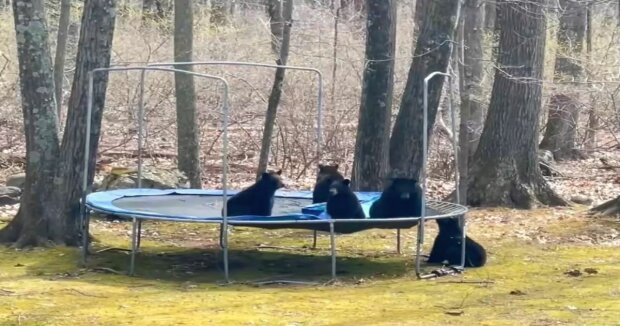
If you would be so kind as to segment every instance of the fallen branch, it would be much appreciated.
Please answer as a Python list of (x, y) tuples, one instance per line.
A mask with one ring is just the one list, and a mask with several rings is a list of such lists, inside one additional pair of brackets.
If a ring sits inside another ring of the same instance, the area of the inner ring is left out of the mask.
[(589, 214), (592, 215), (599, 216), (603, 215), (607, 216), (620, 215), (620, 195), (614, 199), (608, 201), (595, 207), (591, 208)]

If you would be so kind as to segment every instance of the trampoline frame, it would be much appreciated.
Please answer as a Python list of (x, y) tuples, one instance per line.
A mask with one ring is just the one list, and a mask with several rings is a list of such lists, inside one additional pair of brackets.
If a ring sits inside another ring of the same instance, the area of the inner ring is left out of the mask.
[[(220, 108), (223, 132), (222, 160), (223, 212), (221, 221), (210, 222), (221, 224), (220, 241), (223, 254), (224, 271), (225, 281), (230, 283), (228, 253), (228, 226), (236, 224), (229, 221), (226, 210), (227, 195), (228, 149), (228, 138), (229, 90), (227, 80), (222, 77), (190, 71), (163, 67), (190, 65), (231, 65), (264, 67), (311, 71), (316, 72), (319, 78), (317, 132), (317, 158), (320, 158), (321, 140), (322, 105), (323, 84), (321, 71), (313, 68), (231, 61), (198, 61), (194, 62), (153, 63), (143, 66), (97, 68), (89, 72), (89, 84), (87, 110), (85, 153), (83, 188), (84, 192), (82, 200), (81, 220), (83, 233), (83, 246), (82, 263), (86, 263), (88, 252), (89, 210), (98, 211), (95, 207), (86, 207), (86, 196), (91, 190), (88, 184), (88, 174), (90, 143), (90, 136), (93, 96), (93, 81), (95, 73), (126, 71), (141, 71), (138, 110), (138, 127), (139, 131), (138, 140), (138, 188), (141, 188), (142, 168), (142, 148), (144, 109), (144, 84), (146, 71), (154, 71), (175, 72), (220, 81), (223, 85), (223, 102)], [(375, 219), (330, 219), (306, 221), (242, 221), (243, 225), (254, 224), (259, 225), (291, 222), (298, 223), (329, 223), (330, 232), (331, 272), (332, 279), (336, 279), (336, 262), (335, 223), (380, 223), (400, 221), (418, 221), (418, 234), (416, 244), (415, 272), (417, 277), (421, 279), (421, 251), (424, 241), (425, 221), (442, 218), (458, 217), (462, 233), (461, 264), (455, 267), (460, 271), (464, 271), (465, 261), (465, 241), (466, 235), (465, 214), (468, 209), (460, 204), (459, 180), (458, 169), (455, 174), (456, 193), (456, 204), (434, 201), (428, 201), (431, 203), (455, 205), (458, 209), (442, 215), (426, 216), (426, 166), (428, 146), (428, 82), (436, 76), (440, 75), (448, 78), (450, 85), (449, 101), (448, 105), (451, 112), (452, 128), (456, 131), (456, 123), (453, 103), (453, 95), (452, 74), (437, 71), (430, 74), (424, 79), (423, 132), (423, 150), (421, 174), (422, 192), (422, 213), (420, 217), (387, 218)], [(132, 245), (129, 275), (133, 275), (135, 270), (135, 259), (140, 243), (140, 233), (142, 220), (150, 218), (137, 214), (115, 214), (121, 216), (132, 218)], [(455, 161), (458, 166), (458, 143), (453, 139)], [(397, 247), (400, 252), (400, 229), (397, 227)], [(316, 231), (314, 231), (314, 246), (316, 246)], [(172, 217), (166, 221), (175, 221)], [(205, 223), (207, 221), (194, 221)]]

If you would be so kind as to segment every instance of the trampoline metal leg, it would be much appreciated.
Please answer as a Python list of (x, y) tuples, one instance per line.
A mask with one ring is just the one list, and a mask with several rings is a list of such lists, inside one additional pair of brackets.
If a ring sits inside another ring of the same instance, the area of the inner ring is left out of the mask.
[(424, 221), (421, 221), (418, 227), (418, 230), (416, 244), (415, 270), (416, 275), (418, 279), (421, 279), (421, 252), (423, 243), (424, 233)]
[(401, 254), (401, 229), (397, 229), (397, 253), (400, 254)]
[(334, 222), (330, 222), (330, 239), (331, 259), (331, 271), (332, 281), (336, 279), (336, 254), (334, 226)]
[(141, 241), (142, 222), (142, 221), (143, 220), (138, 220), (137, 240), (137, 242), (136, 249), (138, 250), (140, 249)]
[(466, 260), (466, 256), (465, 258), (466, 252), (466, 223), (465, 216), (464, 214), (460, 217), (459, 217), (461, 228), (462, 237), (461, 242), (462, 240), (461, 255), (461, 266), (460, 266), (464, 271)]
[(132, 245), (130, 262), (129, 271), (129, 275), (132, 276), (134, 275), (135, 265), (135, 259), (137, 250), (138, 234), (137, 230), (138, 224), (138, 219), (135, 217), (133, 217), (132, 230)]
[(230, 283), (229, 272), (229, 268), (228, 245), (228, 224), (224, 222), (221, 226), (220, 241), (223, 252), (223, 258), (225, 282)]
[(86, 210), (83, 215), (82, 228), (82, 261), (82, 265), (86, 265), (88, 253), (89, 239), (89, 225), (90, 215), (87, 209)]
[(313, 240), (312, 249), (316, 249), (317, 247), (317, 232), (315, 229), (313, 232)]

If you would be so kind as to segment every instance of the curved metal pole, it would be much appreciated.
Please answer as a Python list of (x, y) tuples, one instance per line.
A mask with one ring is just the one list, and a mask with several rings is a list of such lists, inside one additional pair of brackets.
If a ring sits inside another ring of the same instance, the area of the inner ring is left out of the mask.
[[(448, 78), (448, 80), (452, 85), (452, 76), (446, 72), (436, 71), (429, 74), (424, 80), (423, 105), (423, 133), (422, 137), (423, 141), (422, 148), (423, 151), (422, 156), (421, 181), (422, 185), (422, 203), (421, 216), (418, 230), (418, 234), (416, 244), (416, 249), (415, 270), (417, 278), (421, 278), (421, 251), (424, 240), (426, 213), (426, 168), (428, 145), (428, 84), (430, 80), (436, 76), (440, 75)], [(458, 181), (457, 179), (457, 187), (456, 191), (458, 197), (459, 196)], [(454, 115), (452, 104), (449, 104), (453, 115)], [(458, 155), (457, 153), (457, 148), (455, 148), (455, 159)], [(453, 125), (455, 122), (453, 119)], [(450, 89), (452, 92), (452, 87)]]
[[(82, 203), (84, 212), (88, 190), (88, 168), (90, 149), (90, 137), (91, 129), (94, 75), (97, 73), (107, 72), (128, 71), (142, 71), (141, 82), (143, 86), (144, 74), (146, 70), (153, 71), (176, 72), (219, 81), (223, 84), (223, 104), (221, 109), (223, 116), (223, 143), (222, 164), (223, 172), (222, 177), (223, 195), (223, 221), (224, 235), (223, 240), (224, 244), (223, 253), (225, 276), (226, 281), (229, 282), (227, 233), (228, 225), (228, 218), (226, 210), (227, 194), (227, 181), (228, 163), (227, 159), (228, 139), (228, 88), (229, 90), (228, 82), (222, 77), (206, 74), (193, 72), (171, 68), (142, 66), (136, 67), (119, 67), (97, 68), (89, 72), (89, 87), (87, 107), (86, 135), (83, 183), (83, 189), (84, 191)], [(139, 107), (143, 115), (143, 88), (141, 88)], [(84, 213), (82, 218), (83, 222), (88, 223), (88, 219)], [(133, 259), (129, 269), (133, 271)], [(138, 225), (134, 219), (134, 221), (134, 228)], [(139, 123), (144, 119), (141, 115)], [(131, 250), (135, 252), (135, 244)], [(85, 224), (84, 229), (89, 228)], [(141, 133), (139, 130), (139, 139)], [(136, 253), (132, 252), (132, 255)]]
[(89, 220), (89, 214), (87, 213), (86, 202), (86, 197), (89, 190), (88, 187), (88, 179), (90, 148), (90, 143), (92, 107), (92, 103), (94, 88), (94, 74), (92, 71), (88, 73), (88, 94), (86, 124), (85, 138), (84, 161), (82, 186), (81, 215), (82, 241), (83, 248), (82, 249), (82, 264), (86, 264), (87, 254), (88, 256)]

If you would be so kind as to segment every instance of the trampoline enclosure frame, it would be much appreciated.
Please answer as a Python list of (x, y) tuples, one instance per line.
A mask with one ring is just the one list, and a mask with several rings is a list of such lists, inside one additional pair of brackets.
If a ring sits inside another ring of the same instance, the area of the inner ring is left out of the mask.
[[(323, 84), (322, 75), (320, 71), (314, 68), (243, 62), (221, 61), (198, 61), (194, 62), (154, 63), (142, 66), (98, 68), (91, 71), (88, 76), (89, 82), (87, 111), (84, 173), (83, 184), (84, 194), (82, 200), (81, 218), (83, 233), (82, 264), (86, 263), (88, 253), (89, 209), (97, 211), (92, 208), (86, 207), (86, 196), (91, 190), (88, 184), (88, 165), (90, 146), (90, 136), (93, 96), (93, 84), (94, 74), (124, 71), (141, 71), (139, 90), (138, 117), (138, 188), (141, 188), (142, 174), (142, 146), (144, 115), (144, 84), (146, 71), (176, 72), (218, 81), (223, 84), (223, 97), (220, 109), (223, 132), (222, 139), (223, 144), (222, 158), (223, 213), (221, 223), (220, 241), (223, 253), (225, 281), (230, 283), (228, 253), (228, 230), (229, 222), (226, 210), (227, 195), (228, 151), (228, 137), (229, 93), (228, 82), (222, 77), (201, 73), (165, 67), (176, 66), (216, 65), (249, 66), (290, 69), (315, 72), (318, 76), (317, 140), (317, 159), (320, 160), (321, 148)], [(464, 271), (465, 261), (465, 241), (466, 235), (465, 214), (468, 209), (460, 204), (459, 180), (458, 169), (455, 174), (456, 193), (456, 205), (461, 207), (458, 215), (455, 213), (426, 217), (426, 166), (428, 146), (428, 82), (437, 75), (448, 77), (450, 91), (448, 104), (451, 115), (452, 129), (456, 130), (455, 112), (453, 105), (453, 95), (452, 74), (437, 71), (430, 74), (424, 79), (423, 134), (423, 152), (421, 173), (422, 193), (422, 213), (420, 217), (415, 217), (384, 219), (336, 219), (309, 221), (301, 221), (307, 223), (329, 223), (330, 232), (330, 246), (332, 264), (331, 273), (332, 279), (336, 279), (336, 254), (334, 224), (337, 223), (410, 221), (419, 220), (416, 247), (415, 270), (417, 278), (421, 278), (421, 249), (424, 243), (425, 221), (430, 219), (458, 217), (462, 231), (461, 264), (457, 267), (460, 271)], [(133, 276), (135, 268), (135, 258), (140, 242), (140, 232), (142, 219), (148, 219), (146, 216), (133, 215), (126, 215), (132, 219), (132, 247), (129, 274)], [(453, 141), (455, 161), (458, 165), (458, 145), (455, 138)], [(244, 224), (271, 224), (264, 221), (243, 221)], [(400, 253), (400, 229), (397, 229), (398, 249)], [(314, 245), (316, 245), (316, 231), (314, 231)], [(430, 201), (440, 204), (441, 202)]]

